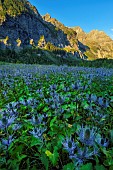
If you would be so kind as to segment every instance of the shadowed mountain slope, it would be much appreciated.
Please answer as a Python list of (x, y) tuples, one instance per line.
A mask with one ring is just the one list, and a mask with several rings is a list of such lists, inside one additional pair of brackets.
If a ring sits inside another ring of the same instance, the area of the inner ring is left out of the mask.
[(94, 59), (101, 58), (113, 58), (113, 40), (102, 31), (94, 30), (89, 33), (85, 33), (80, 27), (76, 27), (72, 28), (67, 27), (58, 21), (57, 19), (53, 18), (48, 14), (41, 16), (36, 8), (29, 3), (29, 1), (25, 0), (0, 0), (0, 48), (2, 49), (6, 49), (6, 47), (12, 49), (19, 50), (28, 47), (33, 47), (38, 48), (36, 47), (44, 48), (48, 46), (49, 46), (49, 48), (51, 43), (54, 49), (54, 45), (55, 46), (64, 50), (67, 52), (71, 52), (75, 57), (82, 58)]

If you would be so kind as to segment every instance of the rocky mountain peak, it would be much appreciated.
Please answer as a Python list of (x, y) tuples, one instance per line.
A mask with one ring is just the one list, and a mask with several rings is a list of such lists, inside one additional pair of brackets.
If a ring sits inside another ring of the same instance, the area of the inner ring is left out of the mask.
[(103, 31), (95, 30), (90, 31), (87, 35), (89, 39), (90, 38), (92, 37), (92, 40), (93, 38), (96, 42), (97, 39), (103, 41), (104, 39), (107, 43), (107, 41), (112, 41), (112, 39)]
[[(2, 45), (5, 41), (5, 46), (9, 47), (10, 48), (14, 48), (18, 46), (21, 47), (27, 46), (31, 46), (30, 42), (31, 42), (32, 39), (33, 44), (37, 45), (39, 40), (41, 36), (44, 36), (46, 42), (49, 42), (56, 46), (60, 47), (64, 47), (70, 44), (70, 43), (67, 38), (67, 37), (62, 30), (57, 30), (55, 26), (49, 22), (48, 22), (42, 18), (38, 11), (35, 7), (31, 5), (29, 1), (25, 0), (6, 0), (2, 1), (0, 0), (0, 26), (0, 42), (2, 42)], [(48, 18), (50, 18), (49, 14), (48, 13)], [(19, 44), (18, 42), (19, 40)]]
[(79, 26), (75, 26), (77, 27), (72, 27), (72, 29), (76, 31), (78, 33), (84, 32), (82, 28)]
[(51, 19), (51, 15), (49, 13), (45, 14), (44, 16), (42, 16), (44, 20), (48, 21), (49, 20)]
[[(47, 13), (46, 15), (42, 16), (40, 15), (38, 11), (29, 1), (25, 0), (0, 0), (0, 43), (1, 47), (6, 48), (6, 47), (11, 48), (19, 48), (30, 47), (33, 45), (38, 46), (40, 43), (40, 47), (44, 46), (48, 42), (52, 44), (57, 47), (64, 48), (70, 52), (71, 51), (81, 53), (87, 55), (90, 59), (95, 58), (105, 58), (103, 57), (109, 58), (113, 58), (113, 40), (102, 31), (94, 30), (88, 33), (85, 33), (81, 27), (77, 26), (72, 28), (68, 27), (67, 27), (56, 19), (51, 17), (51, 15)], [(41, 38), (41, 37), (43, 37), (43, 42)]]

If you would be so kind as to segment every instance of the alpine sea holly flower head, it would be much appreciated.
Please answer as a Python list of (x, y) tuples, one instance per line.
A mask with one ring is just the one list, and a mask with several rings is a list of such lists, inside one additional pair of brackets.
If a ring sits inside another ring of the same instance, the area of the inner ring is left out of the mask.
[(36, 138), (42, 139), (43, 132), (47, 129), (45, 128), (37, 128), (35, 127), (31, 132), (30, 130), (30, 134), (31, 134)]
[(43, 122), (44, 115), (33, 115), (31, 119), (30, 118), (30, 122), (34, 125), (37, 125), (42, 123), (45, 124), (45, 122)]
[(48, 99), (44, 99), (44, 101), (48, 104), (50, 104), (53, 100), (49, 98)]
[(12, 134), (11, 136), (10, 136), (6, 139), (2, 139), (2, 144), (9, 147), (10, 145), (13, 141), (14, 139)]
[(50, 94), (52, 97), (58, 96), (57, 95), (56, 91), (51, 91)]
[(30, 99), (24, 99), (20, 101), (20, 105), (21, 104), (25, 106), (31, 106), (33, 108), (37, 107), (38, 100), (37, 102), (37, 100), (33, 98), (28, 98)]
[(31, 123), (35, 125), (38, 124), (39, 124), (38, 118), (37, 118), (34, 114), (30, 120)]
[(83, 85), (83, 90), (86, 90), (88, 87), (88, 85)]
[(7, 91), (5, 90), (1, 93), (6, 97), (7, 95)]
[(93, 153), (95, 157), (97, 155), (100, 156), (99, 154), (99, 150), (98, 146), (95, 145), (94, 148)]
[(16, 118), (15, 116), (8, 118), (7, 126), (10, 126), (13, 122), (14, 124), (14, 122)]
[(86, 98), (90, 101), (96, 102), (97, 98), (98, 97), (94, 94), (86, 94)]
[(69, 87), (65, 87), (64, 86), (63, 91), (67, 92), (71, 89)]
[(70, 155), (69, 158), (73, 160), (75, 165), (80, 165), (84, 163), (85, 161), (89, 159), (93, 159), (94, 153), (91, 149), (85, 146), (84, 148), (79, 148), (77, 145), (77, 151), (74, 155)]
[(60, 114), (64, 113), (64, 109), (62, 108), (60, 108), (59, 112)]
[(105, 138), (101, 137), (100, 133), (99, 135), (98, 133), (95, 140), (98, 145), (102, 147), (108, 147), (109, 143), (109, 141)]
[(71, 85), (72, 89), (78, 89), (77, 83)]
[(49, 88), (52, 92), (52, 90), (56, 90), (57, 89), (57, 85), (55, 84), (52, 85), (51, 84)]
[(18, 114), (17, 109), (17, 104), (19, 103), (15, 102), (11, 102), (13, 103), (8, 103), (8, 105), (6, 105), (6, 110), (3, 112), (7, 112), (7, 115), (12, 116), (16, 116)]
[(74, 138), (72, 141), (71, 137), (69, 138), (70, 137), (65, 137), (67, 138), (63, 141), (62, 142), (63, 145), (65, 150), (68, 151), (69, 155), (73, 155), (76, 148), (76, 143), (74, 142)]
[(6, 107), (8, 108), (6, 109), (11, 109), (11, 110), (15, 108), (16, 108), (17, 102), (10, 102), (12, 103), (8, 103)]
[(37, 89), (36, 92), (40, 94), (42, 94), (42, 89), (40, 88), (41, 89)]
[(16, 118), (17, 117), (12, 116), (14, 117), (9, 117), (11, 118), (4, 116), (6, 117), (2, 117), (2, 119), (0, 121), (0, 128), (5, 129), (3, 128), (8, 128), (9, 126), (13, 124)]
[(91, 94), (91, 101), (92, 99), (95, 103), (97, 99), (97, 98), (96, 94)]
[(58, 102), (61, 104), (63, 104), (65, 100), (65, 97), (61, 96), (59, 96)]
[(109, 107), (109, 103), (110, 103), (108, 100), (104, 99), (103, 102), (103, 107), (105, 108)]
[(78, 138), (82, 143), (88, 146), (94, 146), (95, 142), (95, 138), (96, 132), (93, 127), (91, 130), (88, 126), (83, 127), (83, 124), (82, 126), (78, 131), (77, 133), (79, 137)]
[(101, 113), (100, 113), (97, 111), (95, 111), (94, 114), (95, 118), (98, 118), (100, 122), (102, 119), (104, 121), (107, 116), (108, 118), (108, 115), (106, 113), (105, 115)]
[(21, 124), (17, 123), (18, 124), (13, 124), (15, 125), (11, 128), (15, 131), (21, 128), (23, 126)]
[(103, 106), (103, 97), (98, 97), (97, 102), (100, 106)]

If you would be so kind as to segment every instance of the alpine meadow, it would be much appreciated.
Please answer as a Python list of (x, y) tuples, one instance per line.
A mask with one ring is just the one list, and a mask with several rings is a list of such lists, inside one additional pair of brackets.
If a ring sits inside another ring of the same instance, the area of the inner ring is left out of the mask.
[[(103, 31), (93, 30), (87, 33), (79, 26), (70, 27), (66, 26), (46, 12), (48, 14), (41, 15), (36, 7), (26, 0), (0, 0), (0, 170), (113, 170), (113, 40)], [(59, 12), (57, 8), (56, 13)]]

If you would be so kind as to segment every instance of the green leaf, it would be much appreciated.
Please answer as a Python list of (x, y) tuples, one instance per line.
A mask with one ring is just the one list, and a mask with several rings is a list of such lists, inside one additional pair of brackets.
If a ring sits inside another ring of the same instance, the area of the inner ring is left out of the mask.
[(111, 131), (110, 129), (110, 135), (111, 141), (113, 144), (113, 128)]
[(96, 165), (95, 168), (95, 170), (106, 170), (106, 168), (102, 165)]
[(64, 116), (65, 119), (67, 119), (71, 117), (72, 115), (72, 114), (67, 112)]
[(26, 155), (23, 154), (22, 156), (20, 153), (20, 156), (18, 152), (17, 154), (17, 158), (19, 162), (26, 157), (28, 156)]
[(109, 97), (111, 98), (111, 102), (113, 102), (113, 96)]
[(44, 105), (43, 103), (40, 103), (37, 108), (39, 110), (43, 109)]
[(55, 116), (50, 122), (50, 128), (53, 130), (52, 126), (54, 126), (54, 124), (57, 118), (57, 116)]
[(83, 118), (82, 116), (78, 116), (77, 115), (76, 120), (79, 120)]
[[(13, 160), (9, 159), (8, 162), (8, 168), (11, 169), (19, 170), (19, 166), (20, 162), (16, 159)], [(3, 169), (2, 168), (2, 170), (3, 170)], [(6, 169), (5, 168), (5, 170), (6, 170)]]
[(63, 107), (62, 108), (65, 110), (67, 110), (68, 107), (70, 107), (66, 104), (61, 106)]
[(73, 163), (70, 163), (66, 165), (63, 167), (63, 170), (75, 170), (75, 167)]
[(74, 103), (72, 103), (69, 105), (71, 110), (73, 110), (78, 109), (76, 107), (76, 103), (72, 104)]
[(31, 170), (37, 170), (37, 167), (35, 167), (35, 164)]
[(92, 163), (88, 163), (84, 165), (79, 169), (82, 170), (93, 170)]
[(55, 166), (58, 160), (59, 155), (56, 149), (55, 148), (53, 153), (52, 153), (48, 150), (45, 151), (45, 153), (49, 158), (54, 166)]
[(113, 158), (111, 157), (108, 158), (108, 159), (104, 161), (104, 165), (107, 166), (112, 166), (113, 164)]
[(48, 157), (52, 156), (52, 153), (48, 150), (46, 150), (45, 153)]
[(110, 155), (109, 151), (106, 150), (106, 148), (103, 148), (101, 147), (102, 152), (107, 156), (105, 157), (109, 157)]
[(45, 108), (44, 106), (43, 112), (47, 112), (49, 109), (47, 105)]
[(113, 166), (111, 166), (110, 165), (109, 170), (113, 170)]
[(49, 162), (47, 156), (44, 154), (41, 155), (41, 160), (44, 165), (46, 170), (48, 170), (49, 166)]
[(83, 108), (85, 109), (89, 108), (89, 103), (88, 105), (87, 101), (83, 101), (82, 104)]
[(59, 154), (55, 148), (54, 150), (53, 157), (52, 161), (53, 165), (56, 165), (57, 162), (59, 157)]
[(34, 137), (32, 137), (30, 146), (32, 147), (37, 145), (41, 145), (42, 143), (43, 142), (39, 139)]

